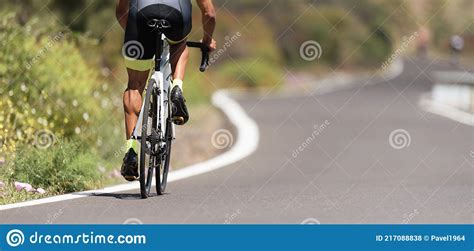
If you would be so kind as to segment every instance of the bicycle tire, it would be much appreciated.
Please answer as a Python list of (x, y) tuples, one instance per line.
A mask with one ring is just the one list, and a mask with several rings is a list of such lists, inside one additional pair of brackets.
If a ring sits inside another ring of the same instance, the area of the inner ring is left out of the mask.
[(172, 136), (172, 129), (173, 131), (172, 123), (170, 118), (168, 118), (167, 121), (166, 126), (167, 126), (165, 135), (166, 145), (165, 150), (164, 148), (164, 153), (161, 154), (161, 158), (158, 165), (156, 169), (155, 175), (156, 185), (156, 190), (158, 195), (164, 195), (167, 184), (167, 179), (169, 170), (170, 158), (171, 154)]
[[(144, 199), (149, 198), (151, 189), (153, 175), (153, 171), (156, 165), (156, 157), (150, 152), (155, 146), (153, 142), (148, 142), (148, 139), (152, 132), (157, 129), (157, 120), (157, 116), (156, 112), (151, 112), (151, 123), (152, 121), (151, 129), (148, 125), (150, 117), (150, 111), (156, 111), (155, 107), (157, 104), (157, 100), (156, 95), (153, 90), (154, 83), (155, 83), (153, 79), (151, 79), (147, 88), (145, 103), (143, 107), (144, 111), (143, 112), (141, 143), (140, 156), (140, 175), (139, 179), (140, 183), (140, 189), (141, 197)], [(151, 148), (148, 150), (149, 154), (147, 154), (147, 148)], [(146, 165), (148, 162), (148, 166)]]

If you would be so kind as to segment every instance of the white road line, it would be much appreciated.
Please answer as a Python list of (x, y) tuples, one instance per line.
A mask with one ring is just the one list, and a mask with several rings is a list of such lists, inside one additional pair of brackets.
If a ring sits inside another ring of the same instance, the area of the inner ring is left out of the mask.
[(466, 71), (435, 71), (437, 72), (432, 72), (431, 74), (437, 81), (438, 82), (455, 83), (459, 83), (474, 84), (474, 73)]
[[(172, 182), (213, 171), (222, 168), (238, 161), (252, 154), (257, 149), (259, 140), (259, 130), (257, 124), (250, 118), (239, 104), (229, 96), (226, 91), (217, 91), (212, 98), (213, 105), (221, 109), (236, 129), (237, 139), (230, 150), (220, 155), (206, 161), (186, 167), (169, 173), (168, 182)], [(139, 182), (135, 182), (108, 187), (103, 189), (80, 192), (62, 195), (41, 199), (12, 204), (4, 205), (0, 206), (0, 211), (5, 210), (57, 202), (81, 198), (90, 196), (94, 194), (98, 194), (113, 193), (123, 191), (131, 190), (139, 188)]]
[(474, 115), (471, 114), (441, 103), (440, 102), (436, 102), (425, 96), (420, 99), (419, 104), (421, 108), (428, 112), (439, 115), (469, 126), (474, 126)]
[[(470, 103), (472, 98), (470, 94), (472, 87), (474, 84), (474, 73), (465, 71), (436, 71), (431, 73), (438, 83), (433, 88), (432, 92), (422, 95), (419, 102), (420, 107), (426, 111), (458, 122), (470, 126), (474, 126), (474, 116), (473, 114), (450, 105), (443, 103), (443, 101), (455, 102), (470, 107)], [(464, 84), (462, 85), (457, 85), (457, 89), (455, 84)], [(441, 83), (449, 83), (447, 84), (439, 84)], [(429, 97), (434, 95), (434, 98)]]

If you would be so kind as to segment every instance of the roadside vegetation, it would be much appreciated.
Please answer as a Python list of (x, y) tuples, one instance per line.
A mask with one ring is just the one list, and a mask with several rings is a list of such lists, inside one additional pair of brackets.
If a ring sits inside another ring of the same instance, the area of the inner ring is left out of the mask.
[[(115, 20), (115, 0), (95, 1), (91, 0), (77, 1), (52, 0), (47, 3), (33, 0), (5, 0), (0, 8), (0, 204), (95, 188), (119, 181), (117, 172), (123, 153), (123, 118), (121, 94), (127, 80), (121, 54), (123, 31)], [(308, 4), (315, 1), (259, 1), (254, 0), (236, 1), (214, 0), (218, 10), (218, 24), (216, 34), (218, 49), (212, 59), (212, 64), (208, 73), (202, 74), (197, 71), (201, 53), (191, 50), (192, 57), (188, 67), (185, 90), (191, 109), (204, 110), (198, 107), (209, 105), (209, 98), (214, 90), (219, 88), (276, 89), (283, 85), (287, 74), (294, 71), (329, 72), (333, 70), (378, 69), (404, 39), (417, 30), (416, 23), (429, 20), (429, 13), (438, 11), (443, 18), (429, 22), (433, 31), (434, 45), (440, 48), (446, 47), (446, 35), (452, 27), (460, 34), (472, 34), (472, 29), (461, 29), (473, 19), (463, 19), (452, 14), (463, 10), (457, 6), (443, 7), (447, 0), (435, 0), (428, 6), (422, 6), (423, 13), (418, 20), (414, 20), (416, 6), (401, 0), (387, 1), (372, 0), (354, 1), (325, 0), (316, 2), (312, 8)], [(315, 41), (321, 46), (320, 59), (306, 61), (300, 54), (301, 45), (307, 41)], [(193, 11), (194, 27), (190, 40), (199, 40), (201, 36), (199, 11)], [(31, 185), (32, 189), (24, 188), (23, 183)], [(465, 1), (469, 6), (473, 1)]]
[[(94, 188), (101, 184), (101, 169), (107, 170), (113, 162), (113, 156), (119, 142), (119, 127), (114, 124), (119, 124), (117, 109), (118, 100), (109, 93), (110, 86), (98, 70), (87, 63), (78, 44), (94, 46), (94, 41), (79, 34), (72, 34), (55, 23), (33, 18), (25, 25), (18, 24), (14, 15), (10, 14), (0, 19), (0, 59), (0, 123), (0, 181), (5, 182), (4, 187), (13, 187), (15, 182), (25, 182), (36, 188), (44, 188), (47, 194), (56, 194)], [(18, 196), (27, 198), (29, 194), (22, 190), (9, 195), (12, 190), (6, 189), (0, 194), (5, 202), (18, 200)], [(31, 193), (31, 197), (38, 197), (37, 193)]]

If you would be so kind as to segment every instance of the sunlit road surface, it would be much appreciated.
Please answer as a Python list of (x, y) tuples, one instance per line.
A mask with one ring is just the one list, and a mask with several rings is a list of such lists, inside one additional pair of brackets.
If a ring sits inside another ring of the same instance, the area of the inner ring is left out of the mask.
[(0, 223), (238, 223), (473, 223), (474, 196), (474, 151), (473, 128), (446, 118), (426, 112), (418, 106), (419, 95), (430, 91), (433, 83), (429, 72), (441, 70), (450, 70), (449, 66), (428, 60), (407, 59), (403, 73), (396, 78), (388, 81), (373, 79), (379, 83), (365, 85), (321, 95), (305, 95), (282, 98), (267, 96), (247, 96), (239, 98), (239, 102), (260, 127), (260, 144), (256, 152), (248, 158), (219, 170), (169, 184), (167, 195), (144, 200), (138, 199), (138, 190), (104, 195), (10, 210), (0, 212)]

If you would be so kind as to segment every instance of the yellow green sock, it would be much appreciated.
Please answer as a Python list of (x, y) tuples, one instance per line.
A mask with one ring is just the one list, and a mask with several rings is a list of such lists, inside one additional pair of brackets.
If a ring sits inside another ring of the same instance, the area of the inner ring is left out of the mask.
[(128, 149), (132, 149), (136, 152), (134, 153), (138, 153), (138, 142), (136, 140), (130, 139), (128, 141), (127, 139), (126, 146), (126, 151), (130, 150)]

